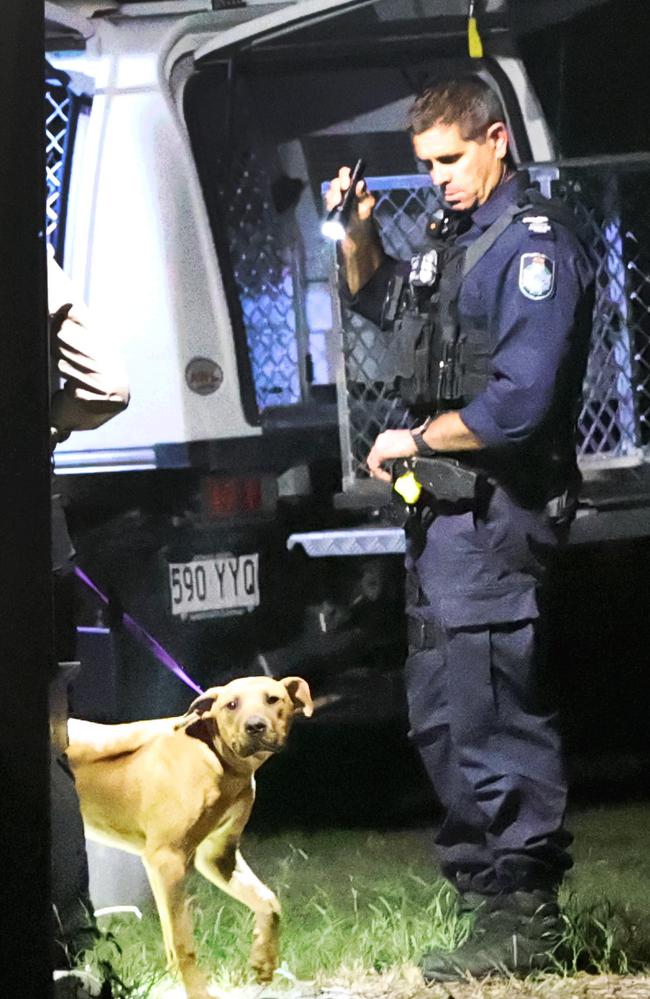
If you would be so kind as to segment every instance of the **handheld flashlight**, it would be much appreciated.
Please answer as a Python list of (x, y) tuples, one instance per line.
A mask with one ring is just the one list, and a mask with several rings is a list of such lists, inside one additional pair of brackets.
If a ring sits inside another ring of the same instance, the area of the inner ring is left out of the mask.
[(356, 185), (363, 176), (365, 169), (365, 163), (363, 159), (358, 159), (351, 173), (349, 186), (338, 205), (330, 210), (321, 225), (321, 234), (331, 240), (338, 241), (344, 238), (355, 195)]

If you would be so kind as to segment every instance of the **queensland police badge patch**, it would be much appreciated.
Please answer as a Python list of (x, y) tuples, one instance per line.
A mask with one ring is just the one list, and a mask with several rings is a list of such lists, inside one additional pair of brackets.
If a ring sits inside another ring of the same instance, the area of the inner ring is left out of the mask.
[(520, 258), (519, 281), (519, 288), (525, 297), (537, 301), (548, 298), (553, 293), (555, 281), (555, 263), (547, 256), (540, 253), (524, 253)]

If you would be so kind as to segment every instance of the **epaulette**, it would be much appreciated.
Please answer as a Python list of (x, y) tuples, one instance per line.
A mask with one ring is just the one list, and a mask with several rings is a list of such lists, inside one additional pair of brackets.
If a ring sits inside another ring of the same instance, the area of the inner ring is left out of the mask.
[(545, 215), (522, 215), (519, 219), (523, 224), (527, 225), (529, 232), (536, 235), (545, 235), (552, 232), (552, 228), (549, 216)]
[(577, 220), (575, 214), (568, 205), (556, 198), (548, 198), (543, 195), (535, 188), (529, 188), (522, 194), (519, 203), (521, 209), (514, 218), (527, 225), (530, 232), (536, 235), (546, 235), (553, 231), (550, 223), (557, 223), (575, 232), (577, 228)]

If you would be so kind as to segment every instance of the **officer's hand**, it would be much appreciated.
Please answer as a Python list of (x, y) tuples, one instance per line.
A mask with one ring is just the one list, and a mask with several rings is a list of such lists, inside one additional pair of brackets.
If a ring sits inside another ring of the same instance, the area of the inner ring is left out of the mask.
[(396, 429), (382, 432), (377, 437), (367, 458), (367, 466), (371, 477), (387, 482), (391, 481), (391, 473), (381, 467), (383, 463), (399, 458), (417, 455), (417, 448), (410, 431), (406, 429)]
[[(361, 223), (367, 222), (371, 217), (376, 201), (374, 197), (368, 190), (362, 178), (356, 185), (356, 197), (355, 202), (356, 212), (352, 212), (350, 223), (353, 227), (356, 218)], [(349, 188), (351, 171), (349, 167), (345, 166), (340, 168), (337, 176), (331, 182), (330, 187), (326, 193), (325, 202), (327, 211), (329, 211), (340, 203), (344, 194)]]

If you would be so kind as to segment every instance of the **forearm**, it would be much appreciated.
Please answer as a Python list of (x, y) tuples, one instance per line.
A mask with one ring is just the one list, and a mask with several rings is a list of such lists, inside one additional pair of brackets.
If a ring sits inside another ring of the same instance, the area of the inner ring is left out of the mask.
[(121, 396), (105, 397), (101, 399), (81, 398), (77, 396), (70, 389), (66, 388), (55, 392), (51, 400), (51, 421), (52, 427), (56, 432), (58, 441), (66, 439), (72, 431), (96, 429), (121, 412), (127, 407), (127, 401)]
[[(482, 448), (483, 444), (477, 436), (468, 429), (457, 412), (448, 412), (437, 417), (420, 431), (426, 445), (433, 449), (442, 453), (475, 450)], [(388, 470), (381, 466), (397, 458), (417, 456), (419, 449), (411, 431), (407, 429), (393, 429), (382, 432), (378, 435), (367, 457), (367, 467), (371, 476), (389, 482), (391, 477)]]
[(466, 425), (458, 413), (454, 411), (449, 411), (436, 417), (426, 426), (421, 435), (426, 445), (436, 451), (445, 452), (464, 451), (481, 449), (484, 445), (481, 441)]
[(368, 222), (347, 235), (341, 242), (338, 249), (340, 265), (350, 292), (354, 296), (367, 284), (386, 259), (386, 255), (374, 225)]

